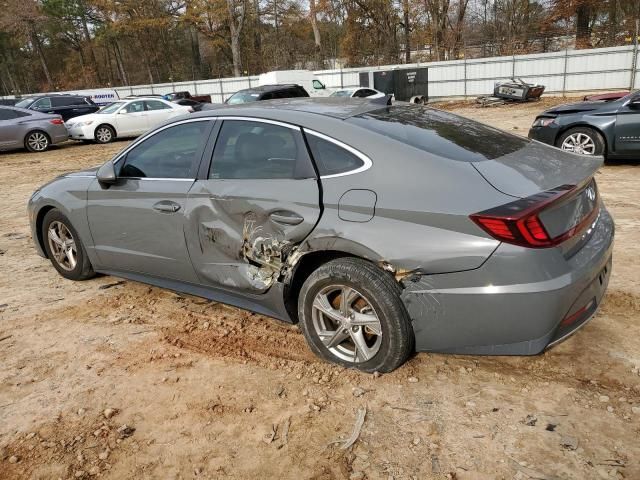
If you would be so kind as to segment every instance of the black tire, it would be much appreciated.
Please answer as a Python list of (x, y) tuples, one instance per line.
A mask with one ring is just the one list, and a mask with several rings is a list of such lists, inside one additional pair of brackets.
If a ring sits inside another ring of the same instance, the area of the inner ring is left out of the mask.
[[(85, 280), (94, 277), (95, 273), (90, 262), (83, 245), (77, 232), (67, 218), (58, 209), (53, 209), (46, 213), (42, 223), (41, 232), (46, 254), (57, 271), (64, 277), (71, 280)], [(57, 224), (54, 226), (64, 225), (72, 237), (75, 247), (75, 266), (68, 268), (72, 265), (63, 266), (64, 262), (57, 259), (52, 249), (51, 243), (56, 243), (49, 239), (48, 231), (53, 224)]]
[(25, 138), (24, 143), (26, 149), (30, 152), (42, 152), (47, 151), (51, 144), (51, 141), (49, 137), (45, 132), (39, 130), (35, 130), (28, 133)]
[(570, 137), (580, 135), (588, 137), (593, 144), (594, 148), (591, 153), (591, 150), (582, 152), (575, 152), (587, 155), (599, 155), (597, 156), (605, 155), (606, 145), (604, 138), (597, 130), (587, 127), (575, 127), (566, 131), (560, 135), (556, 143), (557, 147), (567, 151), (563, 146), (566, 140)]
[(94, 138), (97, 143), (104, 144), (109, 143), (115, 139), (116, 135), (115, 130), (109, 125), (104, 124), (97, 126), (94, 132)]
[[(415, 350), (415, 339), (409, 316), (400, 298), (401, 289), (393, 277), (370, 262), (357, 258), (346, 257), (330, 261), (316, 269), (306, 280), (302, 286), (298, 303), (300, 327), (311, 350), (322, 359), (351, 368), (355, 368), (367, 372), (389, 372), (401, 366)], [(343, 285), (356, 290), (373, 309), (380, 322), (381, 340), (377, 353), (367, 360), (358, 362), (349, 361), (337, 356), (323, 343), (314, 325), (313, 312), (313, 304), (318, 294), (336, 285)]]

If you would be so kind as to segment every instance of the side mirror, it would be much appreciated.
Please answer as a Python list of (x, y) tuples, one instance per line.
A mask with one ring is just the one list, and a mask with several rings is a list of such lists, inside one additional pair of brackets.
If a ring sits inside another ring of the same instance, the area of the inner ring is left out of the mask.
[(114, 165), (112, 160), (110, 160), (102, 165), (98, 170), (96, 175), (97, 179), (100, 183), (108, 185), (116, 182), (117, 178)]
[(628, 105), (630, 109), (640, 109), (640, 97), (636, 97), (632, 99), (631, 100)]
[(124, 109), (119, 110), (118, 113), (119, 114), (126, 114), (128, 113), (126, 109), (122, 108)]

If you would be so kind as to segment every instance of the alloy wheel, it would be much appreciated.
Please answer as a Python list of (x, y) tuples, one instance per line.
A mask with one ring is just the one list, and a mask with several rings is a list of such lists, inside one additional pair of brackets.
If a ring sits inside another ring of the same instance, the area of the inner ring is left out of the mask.
[(75, 240), (66, 225), (59, 221), (53, 221), (49, 226), (47, 234), (49, 247), (54, 259), (59, 266), (66, 271), (70, 271), (74, 270), (77, 264), (77, 253)]
[(108, 143), (112, 138), (112, 133), (110, 129), (106, 127), (101, 127), (97, 129), (95, 134), (98, 141), (102, 143)]
[(316, 333), (325, 347), (334, 355), (343, 360), (355, 363), (365, 362), (374, 357), (380, 348), (382, 340), (382, 332), (381, 323), (370, 301), (363, 295), (353, 288), (346, 285), (332, 285), (322, 289), (315, 297), (312, 307), (312, 321)]
[(28, 146), (34, 151), (44, 151), (48, 148), (49, 141), (47, 137), (44, 133), (38, 132), (34, 132), (29, 135), (27, 142)]
[(592, 137), (584, 133), (575, 133), (568, 136), (563, 142), (561, 148), (563, 150), (575, 153), (589, 155), (593, 155), (596, 150), (596, 146)]

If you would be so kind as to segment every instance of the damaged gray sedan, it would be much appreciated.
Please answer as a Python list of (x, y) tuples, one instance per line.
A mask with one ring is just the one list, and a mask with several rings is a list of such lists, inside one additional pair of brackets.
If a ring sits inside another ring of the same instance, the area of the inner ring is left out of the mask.
[(28, 203), (35, 248), (67, 279), (85, 280), (100, 272), (212, 299), (299, 325), (313, 352), (327, 360), (366, 371), (392, 371), (416, 351), (511, 355), (536, 354), (572, 333), (593, 316), (605, 292), (610, 273), (614, 225), (599, 196), (594, 176), (602, 160), (567, 153), (442, 111), (411, 105), (378, 105), (365, 101), (292, 99), (205, 111), (168, 122), (138, 139), (98, 169), (63, 175), (35, 192)]

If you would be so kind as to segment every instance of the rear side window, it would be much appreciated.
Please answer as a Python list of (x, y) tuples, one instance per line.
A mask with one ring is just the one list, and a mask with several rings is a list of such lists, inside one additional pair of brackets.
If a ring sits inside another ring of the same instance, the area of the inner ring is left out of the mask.
[(340, 146), (334, 143), (307, 132), (306, 138), (320, 175), (325, 176), (341, 174), (355, 170), (364, 166), (364, 161), (359, 157)]
[(216, 143), (209, 175), (209, 179), (284, 179), (307, 178), (313, 177), (313, 170), (300, 134), (299, 130), (268, 123), (239, 120), (225, 120), (222, 126)]
[(145, 102), (147, 106), (147, 110), (158, 110), (171, 109), (171, 107), (164, 103), (160, 101), (154, 100), (147, 100)]
[(60, 107), (69, 106), (74, 104), (73, 99), (70, 97), (54, 97), (51, 99), (51, 103), (52, 107)]
[(6, 109), (0, 109), (0, 120), (7, 120), (15, 118), (14, 112), (12, 110)]
[(177, 125), (163, 130), (143, 141), (127, 153), (124, 163), (118, 175), (122, 177), (161, 178), (194, 178), (200, 159), (197, 154), (205, 140), (206, 133), (209, 125), (209, 121), (197, 121)]

